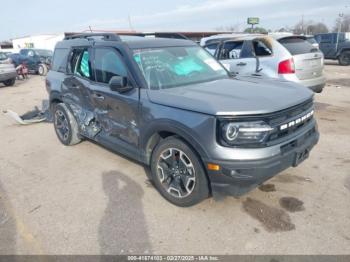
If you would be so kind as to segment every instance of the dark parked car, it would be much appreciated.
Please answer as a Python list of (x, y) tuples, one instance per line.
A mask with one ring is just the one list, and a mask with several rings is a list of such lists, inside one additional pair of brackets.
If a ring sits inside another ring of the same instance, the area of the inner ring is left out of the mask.
[(189, 206), (197, 203), (218, 191), (240, 196), (288, 167), (296, 166), (308, 157), (310, 151), (317, 142), (319, 135), (314, 117), (313, 92), (292, 82), (252, 77), (233, 78), (211, 55), (192, 41), (159, 38), (125, 37), (112, 34), (84, 34), (67, 38), (56, 45), (52, 68), (47, 75), (46, 86), (54, 119), (54, 126), (58, 139), (65, 145), (74, 145), (86, 138), (147, 165), (151, 168), (150, 176), (161, 195), (172, 203), (181, 206)]
[(50, 50), (42, 49), (21, 49), (19, 53), (24, 60), (30, 72), (41, 75), (46, 75), (51, 66), (52, 54), (54, 53)]
[(323, 52), (325, 58), (327, 59), (338, 60), (340, 65), (350, 65), (350, 34), (348, 33), (328, 33), (324, 34), (320, 34), (314, 36), (319, 45), (320, 50)]

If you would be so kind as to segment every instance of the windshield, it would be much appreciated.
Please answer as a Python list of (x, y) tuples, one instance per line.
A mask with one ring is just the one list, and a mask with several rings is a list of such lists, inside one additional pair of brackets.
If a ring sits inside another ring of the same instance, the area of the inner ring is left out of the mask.
[(50, 50), (40, 49), (39, 49), (35, 50), (35, 51), (38, 56), (41, 56), (48, 57), (53, 55), (53, 52)]
[(226, 70), (209, 54), (201, 48), (196, 46), (192, 46), (190, 47), (171, 47), (148, 49), (144, 49), (134, 50), (134, 58), (138, 65), (150, 89), (161, 89), (187, 85), (197, 83), (211, 81), (228, 77)]

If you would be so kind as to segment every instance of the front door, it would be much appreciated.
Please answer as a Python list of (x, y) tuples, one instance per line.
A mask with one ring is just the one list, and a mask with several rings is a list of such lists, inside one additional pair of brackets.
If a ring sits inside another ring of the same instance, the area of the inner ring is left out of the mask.
[[(100, 135), (96, 138), (104, 140), (102, 142), (113, 144), (118, 150), (128, 155), (137, 153), (139, 140), (139, 121), (138, 117), (139, 103), (139, 90), (132, 81), (131, 77), (120, 53), (116, 48), (108, 47), (94, 47), (94, 59), (93, 66), (95, 79), (90, 86), (90, 98), (95, 111), (96, 117), (102, 130)], [(132, 85), (136, 87), (125, 93), (119, 93), (110, 89), (109, 82), (113, 76), (120, 76), (128, 78), (128, 85)]]

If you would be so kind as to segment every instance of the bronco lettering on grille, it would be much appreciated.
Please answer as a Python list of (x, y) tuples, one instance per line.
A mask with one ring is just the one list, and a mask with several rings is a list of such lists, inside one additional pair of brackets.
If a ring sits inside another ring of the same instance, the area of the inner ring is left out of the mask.
[(284, 130), (286, 129), (302, 123), (306, 121), (308, 119), (314, 114), (314, 110), (313, 110), (308, 113), (294, 120), (280, 126), (280, 130)]

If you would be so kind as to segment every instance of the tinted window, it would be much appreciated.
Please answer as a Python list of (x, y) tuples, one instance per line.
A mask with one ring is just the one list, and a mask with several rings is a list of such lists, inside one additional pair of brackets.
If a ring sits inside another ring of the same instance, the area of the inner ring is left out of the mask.
[(206, 46), (205, 47), (205, 48), (210, 54), (215, 55), (216, 50), (218, 45), (218, 43), (212, 43), (214, 44), (210, 44)]
[(91, 73), (91, 68), (89, 60), (89, 54), (87, 49), (76, 49), (72, 51), (70, 63), (69, 66), (69, 71), (75, 75), (90, 79)]
[(296, 55), (310, 53), (319, 51), (316, 49), (318, 48), (313, 47), (309, 42), (301, 38), (284, 38), (279, 40), (279, 41), (292, 55)]
[(52, 70), (61, 72), (65, 72), (66, 70), (66, 64), (68, 53), (68, 49), (56, 49), (54, 53), (54, 56), (52, 66)]
[(220, 59), (236, 59), (240, 58), (241, 53), (243, 45), (243, 41), (240, 41), (236, 42), (225, 42), (225, 43), (221, 51)]
[(127, 76), (127, 70), (121, 58), (117, 53), (115, 50), (107, 48), (100, 48), (95, 50), (95, 58), (94, 67), (96, 74), (96, 81), (98, 82), (105, 83), (109, 83), (110, 79), (114, 76)]
[(254, 40), (253, 43), (254, 51), (257, 57), (258, 56), (268, 56), (272, 55), (272, 49), (270, 45), (266, 42), (262, 40)]
[(312, 44), (318, 43), (317, 42), (314, 37), (309, 37), (308, 36), (307, 41)]
[(29, 50), (27, 54), (29, 56), (33, 57), (35, 54), (33, 50)]

